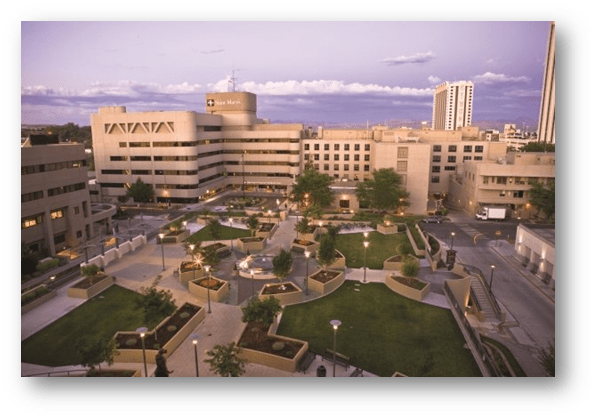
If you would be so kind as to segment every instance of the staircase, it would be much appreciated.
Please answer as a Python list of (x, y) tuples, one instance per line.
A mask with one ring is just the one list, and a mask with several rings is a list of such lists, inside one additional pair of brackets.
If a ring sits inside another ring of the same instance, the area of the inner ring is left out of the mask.
[(491, 322), (500, 322), (498, 315), (495, 311), (491, 302), (491, 298), (482, 283), (480, 279), (474, 275), (470, 275), (471, 283), (470, 281), (471, 290), (474, 294), (477, 302), (480, 307), (477, 308), (482, 312), (484, 317), (484, 321)]

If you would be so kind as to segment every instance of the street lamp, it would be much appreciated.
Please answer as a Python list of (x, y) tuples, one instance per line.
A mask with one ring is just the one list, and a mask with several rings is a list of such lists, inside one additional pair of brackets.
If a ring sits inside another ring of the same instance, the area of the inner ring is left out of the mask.
[[(231, 216), (229, 219), (230, 228), (232, 229), (232, 223), (233, 219)], [(233, 250), (233, 239), (231, 236), (231, 250)]]
[(194, 262), (194, 252), (195, 244), (189, 244), (190, 253), (191, 257), (191, 261)]
[(164, 252), (163, 241), (164, 234), (162, 233), (160, 233), (159, 236), (161, 245), (162, 255), (163, 270), (165, 270)]
[(145, 333), (148, 329), (145, 327), (141, 327), (135, 330), (137, 331), (135, 332), (139, 333), (142, 340), (142, 345), (143, 361), (144, 365), (145, 377), (148, 377), (147, 368), (146, 358), (145, 343)]
[(252, 269), (250, 270), (251, 278), (251, 290), (252, 290), (251, 294), (251, 298), (253, 298), (254, 294), (254, 270)]
[(450, 250), (454, 249), (453, 248), (453, 243), (455, 235), (455, 233), (453, 230), (451, 233), (451, 245)]
[(305, 251), (306, 263), (305, 280), (304, 284), (305, 288), (305, 295), (308, 295), (308, 265), (309, 261), (310, 253), (309, 251)]
[(366, 241), (363, 243), (364, 247), (364, 278), (363, 282), (366, 283), (366, 270), (367, 272), (366, 259), (367, 249), (369, 245), (369, 242)]
[(272, 211), (270, 210), (272, 209), (268, 210), (268, 223), (271, 223), (271, 217)]
[(490, 292), (491, 292), (493, 277), (494, 270), (496, 267), (495, 265), (491, 265), (491, 272), (490, 287), (489, 285)]
[(205, 269), (206, 271), (208, 276), (207, 279), (207, 287), (208, 305), (208, 313), (211, 313), (210, 298), (210, 275), (211, 277), (210, 270), (210, 266), (206, 264)]
[(191, 337), (193, 346), (194, 346), (195, 357), (196, 377), (199, 377), (198, 358), (197, 349), (198, 339), (202, 336), (199, 334), (192, 334)]
[(342, 324), (340, 320), (331, 320), (330, 323), (333, 327), (334, 331), (333, 350), (333, 377), (335, 377), (336, 356), (336, 335), (338, 327)]

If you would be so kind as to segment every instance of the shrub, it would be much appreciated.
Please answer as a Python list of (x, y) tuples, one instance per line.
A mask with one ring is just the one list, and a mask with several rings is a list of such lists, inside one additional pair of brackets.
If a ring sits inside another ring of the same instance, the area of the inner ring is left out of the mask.
[(100, 267), (94, 264), (90, 264), (92, 265), (88, 265), (81, 268), (81, 272), (83, 276), (89, 277), (93, 277), (94, 276), (100, 271)]
[(418, 274), (419, 268), (419, 260), (413, 257), (409, 257), (404, 260), (401, 271), (404, 276), (409, 277), (414, 277)]
[(60, 263), (59, 259), (53, 259), (44, 263), (40, 263), (36, 266), (36, 270), (40, 272), (44, 272), (50, 269), (57, 267)]
[(277, 341), (279, 342), (274, 342), (272, 345), (272, 349), (275, 351), (282, 351), (284, 348), (286, 343), (282, 342)]

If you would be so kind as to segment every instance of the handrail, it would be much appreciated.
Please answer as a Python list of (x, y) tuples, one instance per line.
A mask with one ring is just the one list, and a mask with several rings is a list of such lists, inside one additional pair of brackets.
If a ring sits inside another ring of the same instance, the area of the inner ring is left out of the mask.
[(22, 377), (24, 377), (46, 376), (51, 377), (53, 373), (54, 374), (62, 374), (66, 373), (68, 377), (69, 375), (70, 377), (70, 373), (78, 373), (83, 372), (87, 375), (88, 369), (78, 369), (76, 370), (71, 370), (51, 371), (41, 373), (37, 373), (25, 375)]
[(489, 300), (495, 313), (501, 318), (502, 312), (493, 293), (489, 288), (487, 284), (484, 276), (481, 270), (473, 266), (469, 265), (462, 265), (464, 271), (471, 275), (475, 275), (479, 278), (480, 282), (484, 289), (485, 293), (489, 296)]

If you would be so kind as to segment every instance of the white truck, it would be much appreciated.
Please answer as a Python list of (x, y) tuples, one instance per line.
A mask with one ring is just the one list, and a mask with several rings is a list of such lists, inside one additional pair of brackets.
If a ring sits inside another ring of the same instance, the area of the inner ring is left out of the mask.
[(505, 220), (506, 216), (506, 208), (500, 207), (483, 207), (475, 214), (475, 218), (479, 220)]

